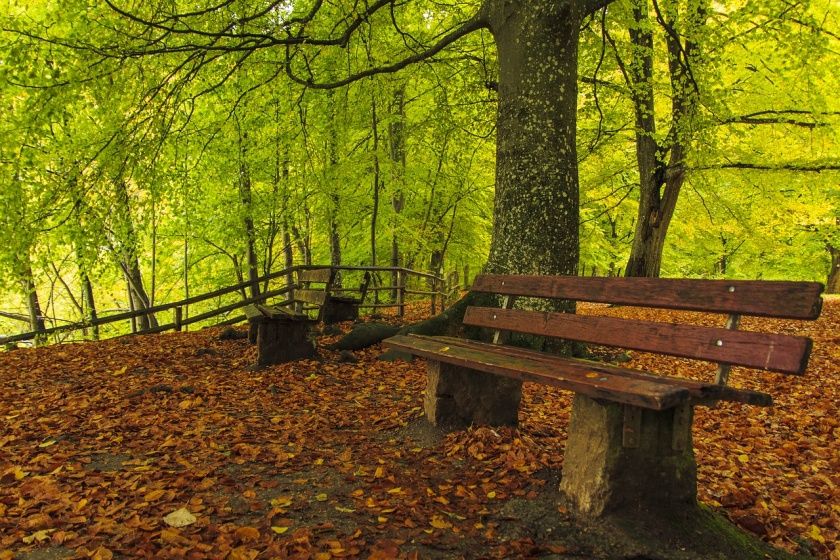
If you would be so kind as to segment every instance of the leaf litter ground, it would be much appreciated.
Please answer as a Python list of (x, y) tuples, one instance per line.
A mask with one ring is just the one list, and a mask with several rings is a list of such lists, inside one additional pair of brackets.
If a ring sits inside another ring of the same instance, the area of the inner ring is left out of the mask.
[[(219, 330), (136, 337), (0, 353), (0, 559), (52, 560), (66, 558), (315, 558), (626, 558), (575, 528), (556, 501), (571, 394), (526, 383), (519, 429), (478, 428), (445, 435), (422, 421), (423, 363), (379, 362), (380, 346), (356, 353), (357, 363), (322, 348), (320, 361), (302, 361), (253, 371), (256, 350), (243, 339), (221, 340)], [(712, 410), (698, 408), (695, 429), (700, 499), (745, 529), (784, 549), (840, 560), (840, 367), (840, 300), (830, 300), (815, 324), (749, 319), (743, 328), (803, 333), (816, 341), (810, 365), (804, 379), (733, 369), (733, 384), (774, 394), (776, 406), (764, 409), (726, 403)], [(630, 366), (705, 380), (714, 374), (710, 365), (632, 352)], [(621, 316), (721, 324), (719, 316), (583, 305), (580, 312)], [(185, 519), (186, 526), (172, 526), (163, 519)], [(322, 346), (336, 337), (320, 337)]]

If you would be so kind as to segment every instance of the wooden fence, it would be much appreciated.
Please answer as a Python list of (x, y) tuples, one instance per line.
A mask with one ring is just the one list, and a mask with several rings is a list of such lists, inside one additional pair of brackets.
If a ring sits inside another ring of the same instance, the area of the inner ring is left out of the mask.
[[(330, 268), (336, 271), (342, 276), (351, 276), (355, 273), (371, 273), (373, 281), (367, 292), (371, 294), (360, 307), (373, 309), (384, 308), (396, 309), (399, 316), (404, 316), (406, 301), (419, 295), (430, 299), (430, 311), (433, 316), (439, 307), (442, 312), (449, 300), (457, 294), (458, 288), (447, 284), (444, 279), (434, 274), (398, 267), (335, 266), (325, 265), (299, 265), (262, 276), (254, 281), (248, 281), (181, 300), (144, 309), (103, 316), (91, 321), (82, 321), (0, 338), (0, 344), (50, 337), (66, 336), (64, 340), (77, 333), (93, 327), (127, 321), (131, 323), (133, 332), (137, 318), (156, 316), (164, 312), (172, 312), (172, 322), (136, 332), (140, 334), (147, 334), (181, 330), (186, 326), (224, 316), (215, 325), (235, 324), (246, 319), (244, 314), (228, 315), (252, 303), (270, 303), (280, 305), (291, 304), (291, 292), (300, 287), (294, 284), (268, 290), (272, 281), (292, 277), (296, 271)], [(246, 290), (256, 282), (266, 289), (258, 297), (241, 299), (222, 305), (221, 301), (212, 309), (190, 316), (187, 312), (190, 306)], [(351, 293), (360, 289), (349, 287), (349, 282), (343, 282), (340, 292)], [(390, 292), (388, 299), (393, 301), (381, 301), (380, 292)], [(383, 276), (392, 280), (386, 285)], [(278, 301), (281, 296), (288, 296)]]

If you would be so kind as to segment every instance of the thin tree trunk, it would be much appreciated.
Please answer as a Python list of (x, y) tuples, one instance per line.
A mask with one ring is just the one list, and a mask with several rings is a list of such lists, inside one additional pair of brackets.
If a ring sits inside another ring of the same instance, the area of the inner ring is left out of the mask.
[(689, 12), (684, 30), (687, 38), (684, 45), (672, 22), (668, 22), (670, 29), (666, 36), (672, 95), (671, 126), (663, 145), (656, 144), (655, 111), (652, 89), (653, 69), (653, 40), (646, 0), (634, 0), (633, 9), (635, 24), (629, 31), (634, 48), (634, 57), (630, 73), (631, 88), (633, 92), (636, 117), (637, 160), (640, 180), (640, 200), (632, 248), (625, 272), (626, 276), (659, 277), (664, 244), (686, 174), (685, 158), (689, 148), (689, 140), (687, 123), (696, 108), (697, 96), (693, 79), (688, 70), (688, 65), (692, 63), (696, 46), (690, 35), (704, 25), (707, 14), (700, 3)]
[[(327, 147), (328, 155), (328, 168), (324, 174), (326, 191), (328, 191), (328, 236), (330, 252), (330, 262), (332, 266), (339, 266), (341, 262), (341, 248), (338, 215), (341, 204), (341, 199), (337, 190), (335, 171), (337, 167), (339, 142), (337, 124), (337, 110), (334, 90), (329, 90), (327, 94), (328, 102), (328, 143)], [(341, 287), (341, 275), (336, 275), (334, 282), (335, 287)]]
[[(400, 215), (405, 205), (405, 195), (404, 191), (406, 159), (405, 146), (405, 104), (404, 99), (405, 93), (404, 86), (400, 86), (394, 93), (391, 106), (391, 120), (389, 124), (390, 155), (392, 162), (392, 183), (393, 193), (391, 202), (393, 210), (392, 235), (390, 266), (395, 267), (400, 267), (398, 231)], [(392, 272), (392, 285), (396, 287), (398, 272)], [(397, 298), (397, 289), (391, 291), (391, 299), (394, 303)]]
[[(30, 327), (31, 331), (40, 332), (45, 331), (45, 322), (38, 295), (31, 265), (28, 254), (23, 267), (23, 274), (22, 285), (27, 302)], [(43, 344), (47, 341), (43, 335), (37, 335), (35, 339), (36, 347)]]
[(256, 234), (253, 217), (252, 192), (250, 175), (243, 153), (243, 158), (240, 162), (239, 193), (244, 212), (243, 223), (246, 235), (246, 243), (249, 289), (251, 298), (256, 298), (260, 295), (258, 258), (256, 247)]
[(826, 245), (830, 255), (830, 266), (826, 284), (826, 293), (833, 294), (840, 293), (840, 249), (830, 244)]
[[(129, 287), (129, 294), (132, 304), (132, 310), (142, 310), (150, 307), (150, 300), (145, 288), (138, 258), (137, 237), (132, 218), (129, 197), (127, 187), (123, 181), (117, 181), (115, 185), (117, 198), (117, 211), (121, 220), (126, 239), (118, 240), (120, 247), (120, 264)], [(154, 314), (140, 316), (139, 326), (141, 330), (157, 327), (158, 323)]]
[(92, 340), (99, 340), (99, 326), (95, 324), (98, 317), (95, 303), (93, 287), (89, 277), (86, 271), (80, 269), (80, 275), (82, 294), (82, 302), (87, 321), (92, 325), (91, 330)]
[(377, 112), (376, 100), (374, 95), (371, 102), (372, 114), (373, 156), (374, 171), (373, 180), (372, 212), (370, 233), (371, 253), (371, 266), (377, 266), (377, 233), (376, 229), (379, 210), (379, 196), (381, 179), (380, 175), (379, 152), (379, 136)]

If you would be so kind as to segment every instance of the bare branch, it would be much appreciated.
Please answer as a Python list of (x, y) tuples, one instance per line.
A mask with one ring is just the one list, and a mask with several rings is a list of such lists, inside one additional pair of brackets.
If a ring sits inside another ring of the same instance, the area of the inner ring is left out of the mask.
[(296, 53), (292, 53), (290, 48), (287, 48), (286, 73), (292, 81), (311, 89), (332, 89), (342, 87), (371, 76), (394, 73), (405, 68), (409, 65), (429, 59), (447, 47), (470, 33), (487, 27), (487, 23), (482, 15), (478, 14), (444, 36), (435, 44), (423, 51), (417, 52), (398, 61), (390, 64), (369, 68), (333, 82), (316, 82), (311, 79), (303, 79), (294, 74), (292, 67), (292, 61)]
[(834, 162), (807, 164), (787, 163), (789, 164), (766, 164), (746, 162), (725, 162), (716, 164), (692, 167), (693, 170), (699, 170), (704, 171), (708, 170), (739, 169), (770, 171), (814, 172), (819, 173), (826, 171), (840, 171), (840, 162)]

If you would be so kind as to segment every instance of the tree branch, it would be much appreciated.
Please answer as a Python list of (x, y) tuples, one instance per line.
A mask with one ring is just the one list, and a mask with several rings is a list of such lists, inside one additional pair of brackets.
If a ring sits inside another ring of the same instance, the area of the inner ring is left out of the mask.
[(409, 65), (429, 59), (451, 44), (470, 33), (487, 27), (487, 23), (482, 14), (478, 14), (444, 36), (435, 44), (423, 51), (417, 52), (396, 62), (367, 69), (350, 75), (342, 79), (331, 82), (315, 82), (314, 80), (301, 78), (294, 74), (292, 67), (292, 61), (296, 53), (292, 53), (288, 46), (286, 56), (286, 73), (292, 81), (311, 89), (333, 89), (345, 86), (365, 78), (377, 75), (394, 73), (405, 68)]
[(770, 171), (813, 172), (818, 173), (825, 171), (840, 171), (840, 162), (830, 162), (818, 164), (798, 164), (794, 163), (782, 164), (766, 164), (746, 162), (726, 162), (722, 163), (692, 167), (693, 170), (707, 170), (740, 169)]

